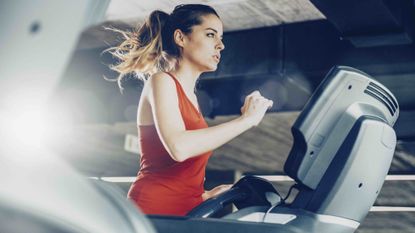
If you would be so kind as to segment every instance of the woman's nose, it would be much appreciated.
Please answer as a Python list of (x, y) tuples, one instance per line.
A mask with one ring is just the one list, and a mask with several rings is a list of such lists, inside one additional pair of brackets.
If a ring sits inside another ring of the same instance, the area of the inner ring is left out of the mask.
[(224, 50), (225, 48), (225, 46), (222, 40), (219, 40), (219, 41), (216, 48), (220, 50)]

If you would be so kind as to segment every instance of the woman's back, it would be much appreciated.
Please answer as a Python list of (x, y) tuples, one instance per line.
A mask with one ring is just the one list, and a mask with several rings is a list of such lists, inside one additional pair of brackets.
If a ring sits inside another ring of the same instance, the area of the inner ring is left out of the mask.
[(153, 125), (154, 123), (151, 107), (149, 100), (149, 92), (151, 91), (151, 87), (149, 82), (144, 82), (144, 86), (142, 91), (141, 94), (138, 106), (137, 115), (137, 125)]

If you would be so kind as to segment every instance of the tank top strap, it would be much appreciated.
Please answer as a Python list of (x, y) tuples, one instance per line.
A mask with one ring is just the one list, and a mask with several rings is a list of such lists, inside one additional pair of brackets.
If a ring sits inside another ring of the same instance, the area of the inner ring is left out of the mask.
[(176, 85), (176, 88), (180, 99), (184, 97), (185, 95), (184, 91), (181, 85), (174, 75), (170, 74), (172, 73), (166, 72), (165, 73), (167, 74), (173, 79)]
[(202, 115), (200, 110), (192, 102), (187, 96), (180, 83), (173, 75), (167, 72), (166, 73), (175, 81), (176, 87), (176, 88), (179, 100), (182, 104), (183, 110), (184, 112), (194, 111), (196, 114), (199, 119)]

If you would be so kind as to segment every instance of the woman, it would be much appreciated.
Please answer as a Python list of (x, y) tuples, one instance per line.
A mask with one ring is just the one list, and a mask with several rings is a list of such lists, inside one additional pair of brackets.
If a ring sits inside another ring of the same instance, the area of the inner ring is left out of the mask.
[(138, 108), (137, 120), (141, 150), (141, 167), (136, 180), (129, 190), (128, 197), (135, 202), (144, 213), (149, 214), (184, 215), (205, 200), (213, 197), (228, 189), (231, 185), (222, 185), (209, 191), (204, 191), (204, 180), (206, 164), (213, 150), (224, 144), (252, 127), (258, 125), (268, 108), (272, 107), (272, 101), (263, 97), (256, 91), (247, 96), (241, 110), (241, 116), (231, 121), (209, 128), (200, 111), (194, 90), (196, 81), (203, 72), (216, 71), (220, 58), (220, 53), (225, 47), (222, 42), (223, 26), (218, 15), (212, 7), (196, 4), (178, 5), (170, 15), (161, 11), (153, 11), (147, 20), (136, 33), (121, 32), (127, 39), (119, 46), (108, 50), (122, 61), (111, 68), (120, 73), (118, 81), (126, 74), (132, 72), (142, 76), (145, 81)]

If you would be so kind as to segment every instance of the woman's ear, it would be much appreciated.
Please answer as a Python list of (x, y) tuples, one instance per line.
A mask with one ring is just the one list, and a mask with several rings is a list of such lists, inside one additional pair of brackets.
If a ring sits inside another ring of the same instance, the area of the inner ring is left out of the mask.
[(174, 32), (173, 37), (174, 35), (174, 41), (178, 46), (183, 48), (184, 47), (185, 37), (184, 33), (179, 29), (176, 29)]

